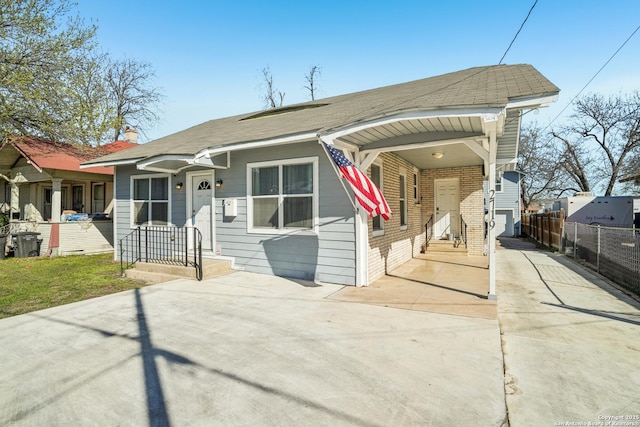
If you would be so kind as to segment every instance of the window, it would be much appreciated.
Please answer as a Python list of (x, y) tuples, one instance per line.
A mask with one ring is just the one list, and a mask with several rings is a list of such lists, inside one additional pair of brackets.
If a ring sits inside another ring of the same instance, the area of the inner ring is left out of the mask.
[(92, 203), (92, 213), (103, 213), (105, 209), (105, 185), (102, 183), (94, 183), (92, 189), (93, 200)]
[(198, 185), (197, 188), (197, 190), (209, 190), (211, 189), (211, 185), (209, 181), (207, 180), (201, 180)]
[(498, 192), (502, 192), (502, 177), (500, 177), (496, 179), (495, 187), (495, 191)]
[[(50, 219), (52, 216), (52, 209), (53, 191), (52, 187), (44, 187), (43, 208), (44, 219)], [(61, 211), (68, 210), (67, 197), (67, 187), (61, 187)]]
[[(382, 165), (378, 163), (373, 163), (370, 168), (370, 177), (373, 183), (383, 192), (382, 171)], [(384, 234), (384, 223), (382, 217), (379, 215), (372, 218), (373, 228), (373, 236), (378, 236)]]
[(80, 213), (84, 212), (84, 185), (73, 185), (72, 188), (72, 210), (76, 211), (76, 212)]
[(5, 204), (10, 205), (11, 203), (11, 185), (9, 182), (5, 182), (4, 203), (7, 203)]
[(420, 203), (419, 194), (418, 175), (418, 174), (414, 172), (413, 175), (413, 197), (415, 205)]
[(135, 225), (149, 226), (154, 225), (169, 225), (169, 178), (166, 176), (146, 176), (144, 177), (132, 177), (133, 198), (132, 209), (132, 223)]
[(399, 182), (400, 186), (399, 190), (400, 216), (400, 226), (406, 229), (407, 225), (407, 218), (408, 214), (407, 210), (406, 189), (406, 175), (399, 175)]
[(248, 164), (248, 231), (274, 233), (278, 234), (289, 231), (303, 231), (307, 230), (316, 231), (318, 205), (316, 184), (317, 180), (317, 158), (308, 158), (304, 159), (295, 159), (277, 162), (265, 162)]

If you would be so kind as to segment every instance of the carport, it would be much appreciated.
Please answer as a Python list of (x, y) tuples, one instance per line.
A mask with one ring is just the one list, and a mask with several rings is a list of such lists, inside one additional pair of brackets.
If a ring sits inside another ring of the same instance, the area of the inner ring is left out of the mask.
[(425, 253), (417, 256), (389, 273), (366, 288), (346, 287), (330, 297), (336, 300), (368, 304), (412, 310), (455, 315), (491, 319), (497, 319), (497, 302), (487, 298), (489, 286), (489, 257), (439, 253)]

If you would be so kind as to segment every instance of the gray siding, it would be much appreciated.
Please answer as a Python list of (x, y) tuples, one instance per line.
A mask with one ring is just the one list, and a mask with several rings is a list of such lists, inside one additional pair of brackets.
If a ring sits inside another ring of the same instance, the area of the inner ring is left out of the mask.
[[(216, 189), (216, 236), (222, 255), (234, 257), (237, 265), (249, 271), (308, 280), (317, 280), (342, 284), (353, 284), (355, 280), (355, 247), (353, 209), (331, 165), (319, 144), (314, 142), (231, 153), (231, 169), (216, 171), (216, 179), (223, 179), (224, 187)], [(246, 191), (247, 163), (298, 158), (317, 157), (319, 170), (319, 234), (312, 236), (290, 236), (247, 233), (247, 208)], [(226, 198), (234, 198), (238, 200), (238, 216), (231, 218), (223, 216), (222, 206)]]
[(519, 189), (518, 180), (519, 174), (516, 172), (504, 172), (502, 179), (502, 191), (496, 193), (496, 200), (495, 209), (513, 209), (518, 210), (519, 206)]
[[(316, 280), (341, 284), (355, 284), (355, 233), (353, 208), (322, 148), (315, 140), (310, 142), (231, 153), (231, 168), (215, 170), (215, 179), (223, 179), (223, 186), (215, 189), (215, 223), (216, 243), (222, 255), (235, 258), (235, 264), (249, 271), (307, 280)], [(301, 158), (304, 157), (318, 157), (319, 233), (315, 235), (280, 235), (247, 233), (247, 163)], [(118, 166), (116, 172), (115, 215), (116, 242), (131, 232), (130, 203), (130, 179), (132, 175), (149, 175), (147, 171), (139, 171), (131, 166)], [(186, 220), (186, 189), (175, 190), (175, 182), (187, 183), (184, 171), (171, 179), (171, 218), (174, 225), (183, 227)], [(224, 217), (223, 202), (229, 198), (237, 199), (239, 214), (235, 217)]]
[[(513, 220), (513, 227), (509, 226), (505, 233), (506, 236), (519, 235), (520, 231), (520, 199), (519, 172), (507, 171), (502, 175), (502, 191), (496, 192), (495, 201), (495, 207), (496, 211), (509, 211)], [(488, 186), (486, 180), (484, 184), (485, 200), (485, 209), (488, 209)], [(507, 227), (505, 223), (505, 230)]]

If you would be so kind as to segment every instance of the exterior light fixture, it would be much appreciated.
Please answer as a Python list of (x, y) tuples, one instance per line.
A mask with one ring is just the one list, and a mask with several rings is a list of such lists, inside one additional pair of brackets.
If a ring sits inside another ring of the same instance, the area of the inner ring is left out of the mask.
[(181, 190), (183, 188), (183, 184), (182, 182), (178, 182), (175, 187), (177, 190)]
[(222, 187), (223, 183), (223, 180), (220, 179), (216, 181), (215, 186), (218, 187)]
[(433, 154), (432, 152), (432, 156), (436, 159), (440, 159), (443, 158), (444, 154), (445, 153), (439, 152), (434, 152)]

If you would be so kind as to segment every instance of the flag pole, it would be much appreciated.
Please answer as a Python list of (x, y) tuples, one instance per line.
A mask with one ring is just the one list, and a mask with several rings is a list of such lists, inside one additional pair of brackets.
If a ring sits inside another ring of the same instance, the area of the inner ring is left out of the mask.
[(355, 202), (350, 195), (350, 192), (348, 191), (343, 178), (335, 163), (322, 143), (325, 143), (322, 138), (323, 137), (318, 137), (318, 141), (322, 148), (322, 150), (325, 154), (336, 174), (347, 196), (353, 207), (355, 212), (358, 214), (359, 210)]

